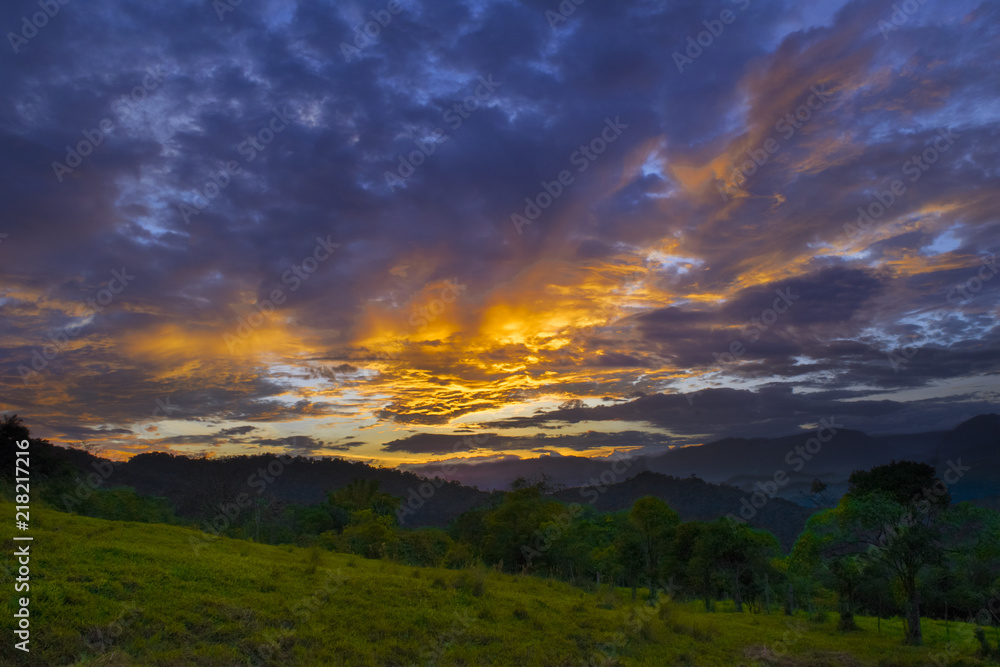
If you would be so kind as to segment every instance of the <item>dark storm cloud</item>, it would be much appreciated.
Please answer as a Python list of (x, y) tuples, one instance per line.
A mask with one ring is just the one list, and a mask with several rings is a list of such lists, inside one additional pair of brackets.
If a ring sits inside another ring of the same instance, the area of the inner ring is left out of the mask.
[(500, 420), (487, 424), (492, 428), (536, 428), (551, 422), (643, 422), (666, 429), (677, 437), (661, 437), (661, 442), (679, 445), (701, 443), (725, 437), (764, 437), (799, 432), (805, 424), (814, 423), (821, 418), (835, 418), (848, 428), (876, 432), (882, 429), (900, 432), (935, 429), (937, 424), (955, 424), (974, 415), (990, 412), (990, 400), (964, 401), (942, 399), (908, 402), (880, 399), (844, 401), (844, 397), (858, 399), (859, 391), (823, 391), (805, 394), (795, 393), (791, 385), (772, 385), (756, 391), (725, 389), (708, 389), (688, 394), (658, 394), (642, 396), (621, 404), (558, 409), (528, 417)]
[(216, 435), (222, 436), (245, 435), (259, 429), (257, 427), (251, 426), (242, 426), (240, 427), (234, 427), (220, 430)]
[(279, 448), (285, 452), (294, 455), (300, 455), (307, 456), (317, 454), (320, 450), (327, 449), (332, 449), (340, 451), (345, 451), (350, 448), (342, 445), (331, 445), (320, 440), (307, 436), (292, 436), (283, 438), (261, 439), (256, 442), (257, 446), (271, 448)]
[(498, 452), (518, 450), (538, 452), (540, 448), (566, 448), (583, 452), (600, 448), (650, 446), (661, 445), (669, 439), (661, 435), (637, 431), (605, 432), (592, 431), (579, 435), (561, 435), (557, 436), (538, 434), (532, 437), (512, 437), (493, 434), (478, 435), (475, 439), (463, 436), (419, 433), (389, 442), (382, 447), (387, 451), (419, 454), (442, 455), (474, 451), (478, 453), (493, 451)]

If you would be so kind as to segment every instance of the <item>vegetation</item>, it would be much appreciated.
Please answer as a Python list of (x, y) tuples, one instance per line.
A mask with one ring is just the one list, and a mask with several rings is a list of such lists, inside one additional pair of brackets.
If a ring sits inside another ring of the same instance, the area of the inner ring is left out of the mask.
[[(460, 515), (446, 528), (406, 528), (399, 524), (400, 497), (382, 491), (377, 480), (356, 480), (333, 490), (319, 504), (280, 503), (268, 495), (235, 495), (204, 507), (195, 519), (176, 511), (168, 499), (143, 496), (126, 487), (87, 483), (74, 452), (62, 458), (48, 442), (32, 440), (32, 524), (38, 556), (32, 559), (32, 618), (37, 664), (413, 664), (659, 664), (832, 665), (989, 664), (1000, 652), (1000, 514), (966, 504), (951, 505), (946, 485), (925, 465), (905, 461), (854, 473), (848, 493), (834, 507), (817, 511), (787, 555), (773, 535), (729, 518), (685, 522), (661, 499), (643, 496), (626, 511), (600, 513), (588, 504), (558, 502), (548, 479), (516, 480), (511, 489)], [(18, 419), (0, 422), (0, 454), (9, 459), (13, 441), (29, 435)], [(4, 646), (0, 658), (23, 659)], [(101, 520), (53, 511), (66, 508)], [(9, 501), (9, 485), (0, 488)]]
[[(0, 644), (0, 664), (11, 665), (377, 665), (641, 665), (756, 666), (879, 665), (890, 666), (995, 664), (978, 657), (983, 643), (993, 649), (995, 644), (965, 623), (930, 621), (924, 625), (925, 646), (899, 646), (903, 621), (858, 617), (860, 632), (840, 633), (833, 619), (816, 622), (805, 609), (791, 615), (737, 612), (732, 602), (717, 602), (715, 613), (705, 613), (699, 603), (661, 597), (653, 607), (643, 600), (632, 603), (628, 588), (578, 587), (552, 579), (502, 573), (481, 567), (458, 570), (407, 566), (388, 559), (366, 559), (316, 548), (266, 545), (226, 538), (216, 539), (194, 558), (190, 543), (197, 532), (193, 528), (93, 519), (47, 510), (32, 511), (36, 549), (32, 562), (32, 653), (16, 651), (9, 640)], [(14, 507), (0, 502), (0, 512), (10, 516)]]

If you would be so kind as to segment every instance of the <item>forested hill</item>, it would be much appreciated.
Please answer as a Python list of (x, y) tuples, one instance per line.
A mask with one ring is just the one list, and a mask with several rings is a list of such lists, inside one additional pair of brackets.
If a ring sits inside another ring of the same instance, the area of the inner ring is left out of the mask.
[[(57, 446), (42, 439), (31, 438), (33, 478), (39, 482), (57, 482), (61, 497), (67, 493), (73, 499), (87, 494), (87, 488), (131, 487), (141, 495), (167, 498), (181, 517), (193, 518), (218, 514), (217, 505), (234, 502), (240, 494), (267, 499), (274, 510), (286, 503), (313, 504), (327, 502), (326, 493), (342, 487), (357, 479), (376, 480), (382, 491), (405, 500), (420, 491), (426, 480), (412, 473), (338, 459), (286, 458), (279, 468), (275, 454), (266, 454), (218, 459), (192, 458), (161, 453), (140, 454), (125, 462), (112, 462), (82, 450)], [(433, 525), (443, 526), (464, 512), (485, 502), (491, 494), (458, 483), (437, 481), (432, 496), (406, 517), (409, 526)], [(26, 429), (12, 437), (5, 433), (0, 441), (0, 463), (12, 469), (14, 447), (6, 441), (30, 437)], [(57, 504), (56, 509), (73, 510)]]
[[(39, 481), (59, 477), (73, 496), (73, 482), (100, 473), (100, 487), (132, 486), (141, 495), (167, 498), (181, 517), (196, 518), (216, 514), (218, 505), (230, 503), (243, 492), (252, 498), (263, 497), (273, 503), (315, 504), (325, 502), (327, 493), (358, 479), (378, 481), (380, 490), (409, 502), (422, 491), (431, 497), (407, 506), (415, 508), (407, 516), (407, 526), (444, 526), (464, 512), (489, 502), (491, 494), (456, 482), (436, 482), (431, 494), (428, 481), (412, 473), (338, 459), (288, 458), (278, 474), (268, 474), (268, 466), (277, 471), (275, 455), (242, 456), (224, 459), (198, 459), (159, 453), (141, 454), (124, 463), (113, 463), (84, 451), (55, 446), (43, 440), (32, 438), (32, 451)], [(557, 492), (554, 497), (565, 502), (588, 503), (596, 497), (594, 508), (600, 511), (628, 510), (636, 499), (649, 494), (665, 500), (685, 520), (709, 520), (730, 514), (748, 518), (751, 495), (735, 488), (707, 483), (697, 478), (679, 478), (644, 471), (633, 478), (607, 487), (571, 488)], [(749, 518), (749, 524), (772, 532), (787, 550), (812, 511), (775, 497)]]
[[(280, 501), (307, 504), (326, 502), (328, 493), (357, 479), (376, 480), (381, 491), (405, 500), (420, 491), (421, 485), (427, 481), (413, 473), (386, 468), (376, 468), (363, 463), (331, 458), (315, 459), (297, 457), (282, 465), (279, 474), (268, 474), (268, 468), (275, 460), (274, 454), (218, 459), (193, 459), (160, 453), (139, 455), (116, 467), (113, 483), (131, 486), (141, 494), (167, 497), (182, 516), (194, 514), (202, 507), (231, 501), (242, 492), (254, 497), (272, 496)], [(458, 483), (441, 481), (434, 488), (433, 495), (408, 516), (408, 525), (444, 525), (462, 513), (485, 502), (490, 494)], [(279, 469), (274, 464), (271, 471)]]
[[(195, 459), (161, 453), (140, 454), (125, 463), (113, 464), (84, 451), (63, 448), (32, 438), (33, 462), (40, 477), (59, 474), (70, 480), (82, 472), (85, 477), (99, 468), (109, 474), (102, 476), (101, 487), (132, 486), (140, 495), (166, 497), (181, 517), (195, 517), (242, 494), (270, 499), (272, 504), (293, 503), (307, 505), (325, 502), (327, 493), (358, 479), (378, 481), (381, 491), (409, 502), (408, 526), (444, 526), (463, 513), (487, 502), (492, 494), (455, 482), (435, 482), (432, 494), (426, 480), (415, 473), (333, 458), (313, 459), (297, 457), (282, 465), (278, 475), (267, 475), (268, 465), (274, 465), (275, 455), (266, 454), (219, 459)], [(804, 507), (780, 498), (770, 498), (760, 507), (763, 496), (751, 493), (758, 482), (766, 484), (783, 462), (784, 454), (799, 443), (803, 436), (750, 441), (727, 440), (668, 453), (658, 461), (686, 462), (696, 476), (645, 471), (607, 487), (574, 487), (557, 492), (554, 497), (565, 502), (592, 503), (598, 511), (626, 510), (639, 498), (650, 494), (667, 502), (685, 520), (709, 520), (732, 514), (773, 533), (787, 550), (815, 508)], [(829, 502), (844, 492), (827, 474), (832, 464), (838, 477), (845, 477), (852, 468), (842, 458), (867, 446), (884, 458), (893, 454), (902, 459), (906, 449), (943, 467), (948, 460), (961, 460), (970, 470), (949, 489), (954, 501), (971, 500), (988, 507), (1000, 504), (996, 479), (1000, 468), (997, 445), (1000, 440), (1000, 416), (983, 414), (949, 431), (913, 436), (870, 436), (844, 429), (801, 471), (831, 481)], [(719, 485), (701, 480), (719, 473), (719, 465), (733, 468), (721, 477), (729, 477), (743, 463), (743, 474)], [(808, 488), (800, 482), (797, 497)], [(778, 492), (788, 497), (788, 486)]]
[(750, 525), (769, 531), (777, 537), (785, 550), (790, 549), (796, 538), (801, 532), (809, 516), (816, 510), (801, 506), (780, 498), (769, 498), (759, 509), (753, 504), (761, 505), (765, 497), (760, 493), (755, 499), (752, 494), (730, 486), (710, 484), (696, 477), (680, 478), (652, 472), (643, 472), (630, 479), (606, 487), (595, 486), (564, 489), (554, 494), (555, 498), (563, 502), (591, 503), (598, 511), (609, 512), (629, 509), (637, 499), (646, 496), (654, 496), (664, 501), (679, 514), (682, 521), (711, 520), (730, 514), (747, 520)]

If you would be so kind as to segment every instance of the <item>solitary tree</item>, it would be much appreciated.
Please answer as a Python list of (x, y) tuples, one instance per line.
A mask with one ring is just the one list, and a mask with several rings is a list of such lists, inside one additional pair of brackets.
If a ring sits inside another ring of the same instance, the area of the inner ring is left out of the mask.
[[(928, 464), (902, 461), (873, 468), (869, 471), (856, 471), (851, 475), (849, 490), (836, 507), (819, 513), (810, 519), (808, 529), (822, 536), (824, 556), (836, 562), (840, 559), (861, 556), (883, 566), (892, 573), (906, 601), (906, 640), (913, 644), (922, 644), (919, 577), (924, 568), (941, 561), (944, 553), (940, 522), (951, 501), (946, 485), (936, 478), (934, 468)], [(831, 569), (840, 583), (842, 596), (850, 593), (851, 582), (856, 580), (854, 569), (844, 563)]]

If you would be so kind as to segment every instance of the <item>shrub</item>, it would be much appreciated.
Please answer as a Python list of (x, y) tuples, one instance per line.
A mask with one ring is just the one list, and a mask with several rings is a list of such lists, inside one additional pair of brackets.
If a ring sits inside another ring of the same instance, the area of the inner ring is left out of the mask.
[(481, 597), (484, 593), (486, 573), (484, 569), (480, 568), (476, 568), (470, 572), (462, 572), (452, 583), (453, 588), (462, 592), (470, 594), (476, 597)]
[(816, 609), (809, 618), (810, 622), (818, 624), (823, 624), (827, 622), (829, 617), (829, 612), (824, 609)]

